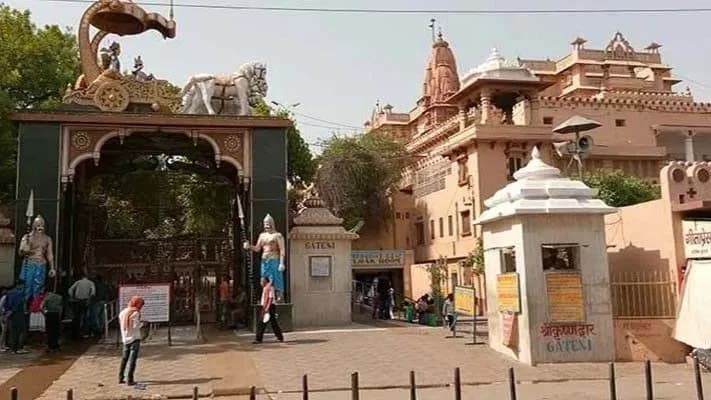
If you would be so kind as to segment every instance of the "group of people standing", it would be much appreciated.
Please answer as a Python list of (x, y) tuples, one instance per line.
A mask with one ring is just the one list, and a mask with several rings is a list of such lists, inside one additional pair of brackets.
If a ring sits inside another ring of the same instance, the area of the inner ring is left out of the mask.
[(63, 319), (67, 314), (65, 310), (71, 309), (72, 335), (74, 339), (93, 337), (100, 337), (103, 333), (103, 322), (104, 305), (113, 298), (110, 289), (98, 275), (93, 281), (84, 275), (67, 289), (49, 290), (44, 286), (38, 289), (26, 284), (25, 279), (19, 279), (15, 285), (0, 292), (0, 347), (6, 352), (21, 354), (29, 352), (25, 347), (28, 336), (32, 332), (44, 333), (48, 352), (60, 351), (60, 341)]

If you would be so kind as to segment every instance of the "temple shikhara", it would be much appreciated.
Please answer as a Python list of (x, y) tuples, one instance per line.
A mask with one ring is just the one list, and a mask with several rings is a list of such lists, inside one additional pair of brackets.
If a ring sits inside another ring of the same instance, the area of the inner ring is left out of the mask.
[[(476, 247), (479, 235), (473, 223), (485, 209), (484, 201), (513, 180), (513, 174), (528, 163), (533, 146), (539, 147), (543, 160), (568, 174), (569, 155), (564, 146), (555, 145), (573, 137), (569, 134), (554, 133), (552, 129), (575, 115), (599, 122), (602, 126), (589, 133), (593, 142), (582, 162), (586, 173), (601, 169), (614, 169), (638, 176), (655, 185), (659, 184), (660, 169), (670, 160), (705, 161), (711, 157), (711, 104), (696, 102), (688, 88), (676, 88), (681, 81), (673, 76), (672, 67), (664, 63), (659, 44), (653, 42), (638, 50), (618, 31), (602, 48), (589, 48), (587, 41), (579, 37), (572, 41), (570, 53), (554, 60), (507, 58), (503, 50), (492, 49), (481, 64), (472, 68), (458, 68), (454, 50), (441, 33), (434, 39), (430, 58), (425, 65), (422, 94), (409, 112), (399, 112), (390, 105), (377, 106), (366, 124), (366, 131), (386, 133), (402, 140), (416, 161), (405, 170), (400, 192), (393, 196), (394, 206), (393, 224), (388, 231), (365, 234), (353, 245), (361, 249), (392, 249), (402, 255), (398, 263), (379, 266), (406, 295), (416, 298), (429, 290), (429, 279), (421, 267), (437, 262), (447, 264), (448, 276), (444, 290), (449, 293), (455, 285), (484, 285), (461, 263)], [(375, 271), (354, 266), (357, 275), (367, 280)]]

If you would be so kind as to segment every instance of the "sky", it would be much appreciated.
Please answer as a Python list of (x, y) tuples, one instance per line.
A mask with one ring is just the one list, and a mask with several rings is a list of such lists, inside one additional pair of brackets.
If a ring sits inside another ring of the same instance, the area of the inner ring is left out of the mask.
[[(711, 13), (645, 14), (466, 15), (458, 14), (347, 14), (181, 8), (180, 4), (208, 4), (301, 7), (419, 9), (504, 9), (639, 8), (709, 8), (709, 0), (616, 0), (565, 0), (535, 0), (524, 2), (517, 0), (328, 0), (174, 0), (177, 37), (166, 41), (155, 30), (133, 37), (108, 37), (105, 41), (117, 40), (122, 46), (122, 69), (130, 69), (136, 56), (141, 55), (147, 72), (181, 86), (195, 73), (232, 73), (244, 62), (261, 61), (268, 64), (269, 99), (287, 105), (301, 103), (294, 109), (301, 132), (311, 145), (335, 133), (356, 133), (368, 118), (376, 102), (392, 104), (396, 112), (408, 112), (420, 95), (425, 66), (431, 47), (430, 18), (435, 18), (456, 56), (460, 77), (486, 59), (492, 47), (497, 47), (506, 58), (558, 59), (569, 53), (571, 41), (578, 36), (588, 39), (587, 48), (604, 48), (617, 30), (621, 31), (637, 51), (654, 41), (663, 45), (661, 51), (664, 62), (674, 67), (673, 73), (685, 81), (675, 87), (679, 92), (689, 86), (697, 101), (711, 102), (711, 42), (708, 31)], [(45, 0), (0, 0), (13, 7), (30, 10), (37, 25), (56, 24), (75, 29), (87, 4), (49, 2)], [(168, 6), (147, 5), (145, 10), (168, 15)]]

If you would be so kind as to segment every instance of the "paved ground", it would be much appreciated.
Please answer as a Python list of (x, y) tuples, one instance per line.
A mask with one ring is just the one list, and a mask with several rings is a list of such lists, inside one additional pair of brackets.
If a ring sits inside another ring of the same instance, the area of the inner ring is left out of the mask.
[[(514, 366), (519, 386), (519, 399), (608, 399), (608, 366), (604, 364), (586, 364), (544, 365), (536, 367), (527, 367), (499, 355), (485, 346), (467, 346), (468, 339), (444, 339), (443, 329), (424, 329), (416, 327), (384, 330), (365, 330), (347, 333), (331, 332), (290, 334), (287, 344), (265, 345), (260, 351), (253, 354), (263, 382), (270, 392), (299, 390), (302, 375), (308, 373), (311, 389), (349, 388), (351, 372), (358, 371), (360, 386), (364, 388), (383, 388), (408, 385), (409, 370), (415, 370), (418, 385), (431, 385), (439, 388), (420, 390), (420, 399), (446, 398), (453, 390), (442, 386), (453, 382), (453, 368), (460, 367), (462, 381), (465, 385), (464, 393), (473, 398), (507, 398), (507, 369)], [(695, 395), (692, 369), (684, 365), (654, 364), (653, 369), (658, 398), (693, 399)], [(644, 369), (642, 363), (625, 363), (617, 365), (620, 398), (644, 398)], [(408, 399), (409, 393), (405, 390), (393, 390), (389, 392), (364, 391), (363, 399)], [(312, 399), (348, 399), (348, 392), (315, 394)], [(298, 395), (281, 394), (273, 399), (298, 399)], [(706, 386), (711, 387), (711, 375), (704, 377)]]
[[(535, 368), (523, 366), (503, 357), (483, 346), (467, 346), (471, 338), (445, 339), (445, 332), (440, 328), (423, 328), (412, 325), (397, 327), (379, 324), (375, 327), (355, 325), (341, 329), (289, 333), (284, 344), (271, 342), (256, 346), (250, 345), (251, 335), (209, 332), (207, 343), (196, 343), (194, 331), (188, 328), (174, 333), (174, 346), (168, 347), (164, 336), (159, 335), (143, 346), (136, 379), (147, 385), (144, 391), (117, 385), (118, 350), (109, 345), (94, 345), (41, 395), (40, 399), (55, 400), (65, 398), (67, 389), (73, 388), (77, 400), (131, 398), (161, 395), (174, 397), (189, 396), (196, 385), (203, 395), (213, 394), (224, 400), (248, 399), (244, 395), (252, 384), (270, 393), (258, 395), (258, 399), (301, 399), (300, 391), (303, 374), (308, 374), (310, 389), (319, 391), (311, 394), (310, 399), (350, 400), (351, 373), (357, 370), (362, 391), (361, 400), (389, 400), (410, 399), (406, 387), (410, 370), (415, 370), (417, 383), (426, 387), (418, 389), (418, 400), (454, 398), (451, 384), (455, 367), (460, 367), (464, 398), (508, 399), (507, 372), (509, 367), (515, 367), (518, 384), (518, 398), (523, 400), (564, 399), (589, 400), (608, 399), (607, 364), (593, 364), (544, 365)], [(654, 364), (655, 399), (695, 399), (692, 369), (684, 365)], [(618, 364), (619, 392), (621, 399), (644, 399), (643, 365), (639, 363)], [(711, 373), (704, 376), (705, 386), (711, 388)], [(6, 370), (0, 365), (3, 376), (12, 373), (10, 365)]]

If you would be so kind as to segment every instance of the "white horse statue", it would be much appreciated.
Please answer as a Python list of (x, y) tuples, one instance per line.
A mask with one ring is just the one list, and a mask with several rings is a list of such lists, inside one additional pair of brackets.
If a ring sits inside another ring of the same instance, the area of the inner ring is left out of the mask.
[(208, 74), (198, 74), (191, 77), (181, 93), (183, 101), (182, 113), (191, 114), (207, 113), (212, 115), (219, 114), (227, 114), (243, 116), (252, 115), (252, 109), (266, 96), (268, 87), (266, 80), (266, 65), (259, 62), (253, 62), (242, 65), (234, 74), (223, 76)]

